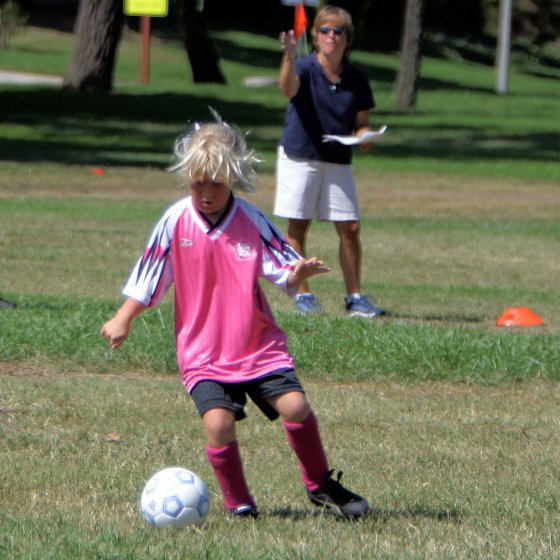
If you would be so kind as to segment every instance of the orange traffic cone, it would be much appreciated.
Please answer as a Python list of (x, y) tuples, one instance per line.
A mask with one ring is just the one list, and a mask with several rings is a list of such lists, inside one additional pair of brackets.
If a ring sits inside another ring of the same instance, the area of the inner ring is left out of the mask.
[(526, 307), (510, 307), (504, 311), (500, 317), (496, 321), (496, 326), (533, 326), (540, 325), (544, 323), (543, 319), (540, 317), (530, 309)]

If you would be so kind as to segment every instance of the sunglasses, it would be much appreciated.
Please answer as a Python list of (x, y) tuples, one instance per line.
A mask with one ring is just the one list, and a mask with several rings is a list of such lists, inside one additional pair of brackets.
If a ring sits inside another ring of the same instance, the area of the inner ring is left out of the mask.
[(343, 27), (338, 26), (334, 27), (326, 26), (322, 26), (317, 30), (322, 34), (328, 34), (332, 31), (335, 35), (341, 35), (345, 33), (346, 29)]

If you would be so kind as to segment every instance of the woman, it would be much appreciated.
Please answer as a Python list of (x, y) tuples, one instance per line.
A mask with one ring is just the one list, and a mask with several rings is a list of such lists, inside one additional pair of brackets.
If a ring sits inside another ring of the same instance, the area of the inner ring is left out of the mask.
[[(369, 112), (375, 104), (367, 77), (348, 62), (345, 56), (349, 50), (354, 36), (354, 29), (350, 14), (341, 8), (328, 5), (317, 12), (311, 32), (316, 51), (307, 57), (296, 60), (297, 41), (293, 30), (279, 34), (284, 55), (280, 66), (279, 85), (281, 93), (290, 98), (277, 159), (277, 184), (274, 213), (279, 217), (288, 218), (287, 240), (300, 254), (305, 255), (306, 237), (313, 218), (334, 222), (339, 239), (339, 256), (347, 292), (345, 299), (346, 310), (349, 314), (369, 318), (384, 315), (386, 311), (373, 305), (365, 295), (361, 294), (361, 252), (359, 210), (354, 179), (351, 170), (352, 148), (337, 142), (323, 142), (323, 134), (350, 135), (360, 136), (369, 129)], [(303, 313), (321, 313), (322, 309), (316, 297), (311, 293), (307, 282), (302, 282), (296, 297), (296, 309)], [(371, 149), (373, 143), (364, 143), (359, 146), (364, 151)]]

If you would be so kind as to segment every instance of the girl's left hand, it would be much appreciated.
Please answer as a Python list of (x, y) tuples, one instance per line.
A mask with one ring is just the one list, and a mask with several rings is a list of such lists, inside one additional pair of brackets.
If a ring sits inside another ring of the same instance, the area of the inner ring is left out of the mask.
[(320, 260), (316, 257), (314, 257), (307, 259), (300, 259), (295, 265), (292, 272), (293, 281), (299, 284), (301, 282), (313, 276), (329, 272), (331, 269), (325, 265), (324, 261)]

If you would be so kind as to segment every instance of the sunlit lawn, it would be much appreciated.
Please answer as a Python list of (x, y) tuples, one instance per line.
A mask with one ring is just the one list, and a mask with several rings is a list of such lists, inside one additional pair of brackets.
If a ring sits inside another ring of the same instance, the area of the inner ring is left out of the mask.
[[(121, 303), (120, 288), (158, 216), (183, 193), (175, 176), (166, 172), (174, 139), (189, 120), (209, 118), (208, 105), (250, 132), (248, 139), (263, 157), (258, 192), (249, 199), (270, 213), (274, 189), (274, 156), (286, 100), (273, 88), (246, 88), (242, 82), (247, 75), (276, 75), (277, 39), (240, 32), (215, 34), (218, 45), (237, 43), (236, 59), (223, 49), (222, 62), (228, 86), (193, 86), (179, 42), (153, 38), (151, 84), (138, 85), (138, 35), (127, 31), (121, 46), (114, 94), (74, 95), (49, 87), (0, 86), (0, 296), (16, 300), (17, 308), (0, 310), (0, 557), (33, 559), (120, 558), (221, 558), (225, 559), (362, 558), (554, 558), (560, 555), (557, 475), (560, 466), (557, 412), (560, 353), (560, 266), (559, 101), (556, 81), (514, 68), (508, 97), (493, 94), (494, 69), (477, 64), (425, 57), (418, 109), (408, 113), (393, 110), (393, 81), (398, 62), (396, 54), (356, 52), (353, 57), (368, 73), (376, 92), (375, 124), (388, 124), (390, 130), (370, 155), (355, 157), (355, 168), (362, 208), (363, 286), (390, 313), (381, 321), (347, 320), (343, 308), (343, 285), (332, 224), (313, 224), (308, 251), (326, 259), (334, 271), (312, 282), (328, 315), (314, 319), (296, 316), (286, 295), (264, 286), (280, 325), (286, 329), (299, 372), (319, 418), (332, 467), (344, 471), (344, 482), (370, 499), (373, 512), (361, 523), (343, 523), (308, 504), (280, 424), (266, 422), (252, 405), (239, 431), (248, 478), (263, 514), (257, 521), (239, 522), (226, 516), (204, 453), (204, 437), (194, 407), (180, 385), (174, 361), (172, 301), (138, 319), (126, 345), (112, 353), (98, 334), (101, 325)], [(156, 531), (141, 520), (137, 502), (144, 483), (157, 469), (174, 464), (193, 469), (209, 483), (214, 500), (208, 524), (199, 531)], [(63, 75), (72, 43), (70, 34), (29, 28), (0, 59), (1, 67)], [(495, 320), (506, 307), (527, 305), (545, 319), (542, 327), (496, 327)], [(249, 62), (256, 55), (270, 62), (255, 68)]]

